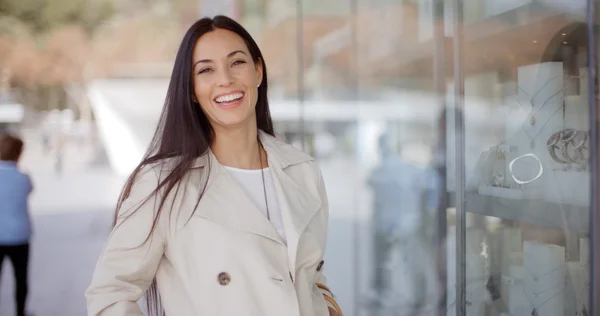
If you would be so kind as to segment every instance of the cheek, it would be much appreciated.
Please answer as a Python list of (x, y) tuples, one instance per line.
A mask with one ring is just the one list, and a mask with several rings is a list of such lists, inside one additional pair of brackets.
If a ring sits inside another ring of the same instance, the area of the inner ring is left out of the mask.
[(255, 70), (250, 66), (249, 66), (242, 69), (238, 69), (236, 72), (237, 81), (249, 87), (256, 87), (258, 83), (258, 76)]
[(199, 83), (195, 83), (194, 88), (194, 92), (198, 100), (202, 100), (205, 101), (209, 99), (210, 97), (210, 86), (206, 84)]

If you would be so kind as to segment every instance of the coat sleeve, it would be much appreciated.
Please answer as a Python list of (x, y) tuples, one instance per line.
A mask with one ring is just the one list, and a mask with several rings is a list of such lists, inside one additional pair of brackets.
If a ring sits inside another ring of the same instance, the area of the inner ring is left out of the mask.
[[(323, 270), (324, 266), (323, 262), (319, 266), (317, 273), (317, 277), (316, 286), (322, 295), (325, 302), (328, 307), (332, 309), (336, 310), (339, 316), (343, 316), (342, 310), (336, 302), (335, 297), (333, 293), (329, 288), (327, 284), (327, 280)], [(319, 182), (318, 187), (320, 198), (322, 203), (321, 212), (324, 212), (325, 221), (328, 222), (329, 212), (329, 206), (327, 194), (325, 187), (323, 178), (321, 173), (319, 169)]]
[(156, 195), (148, 200), (148, 196), (157, 188), (158, 178), (155, 170), (149, 168), (140, 172), (129, 195), (120, 208), (116, 223), (100, 256), (90, 285), (86, 292), (88, 315), (130, 316), (143, 314), (137, 302), (152, 283), (165, 248), (164, 226), (161, 225), (161, 217), (152, 231), (153, 222), (156, 215), (156, 206), (160, 200)]

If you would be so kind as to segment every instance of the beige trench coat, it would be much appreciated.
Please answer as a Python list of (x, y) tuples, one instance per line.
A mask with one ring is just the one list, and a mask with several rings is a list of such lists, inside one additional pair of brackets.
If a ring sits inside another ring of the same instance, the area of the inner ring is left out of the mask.
[[(270, 169), (273, 175), (287, 238), (287, 247), (275, 229), (238, 184), (217, 161), (211, 152), (198, 158), (180, 187), (178, 194), (170, 194), (165, 205), (174, 205), (171, 214), (168, 207), (162, 212), (152, 237), (147, 243), (142, 244), (149, 232), (155, 211), (155, 199), (142, 202), (165, 175), (168, 163), (149, 167), (142, 171), (130, 195), (123, 205), (117, 222), (99, 259), (91, 284), (86, 292), (88, 315), (130, 316), (143, 314), (136, 303), (156, 276), (163, 306), (168, 316), (329, 316), (326, 300), (331, 300), (331, 294), (316, 284), (326, 284), (322, 268), (322, 263), (327, 237), (328, 203), (320, 170), (311, 157), (292, 146), (261, 132), (260, 137), (268, 156)], [(195, 213), (191, 213), (197, 202), (199, 188), (210, 170), (208, 185)], [(130, 211), (141, 205), (137, 212)]]

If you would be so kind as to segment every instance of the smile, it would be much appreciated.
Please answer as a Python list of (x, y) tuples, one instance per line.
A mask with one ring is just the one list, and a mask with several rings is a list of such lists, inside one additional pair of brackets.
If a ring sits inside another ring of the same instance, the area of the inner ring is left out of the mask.
[(222, 104), (233, 103), (243, 98), (244, 94), (240, 92), (236, 92), (234, 93), (218, 96), (219, 97), (215, 98), (215, 102)]

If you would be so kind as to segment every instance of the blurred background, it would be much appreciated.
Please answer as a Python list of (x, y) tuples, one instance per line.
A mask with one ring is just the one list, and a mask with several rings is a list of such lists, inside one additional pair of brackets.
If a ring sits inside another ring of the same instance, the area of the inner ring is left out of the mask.
[[(188, 27), (200, 17), (226, 14), (245, 26), (261, 46), (269, 72), (271, 110), (277, 134), (316, 157), (323, 171), (330, 202), (330, 231), (324, 267), (331, 287), (346, 315), (599, 315), (590, 307), (592, 246), (595, 232), (589, 219), (595, 212), (597, 195), (591, 185), (597, 174), (595, 133), (598, 123), (589, 113), (595, 113), (598, 84), (594, 59), (598, 38), (596, 0), (120, 0), (0, 0), (0, 129), (22, 136), (26, 148), (20, 165), (31, 177), (36, 188), (29, 202), (34, 226), (31, 252), (29, 310), (35, 315), (86, 315), (84, 291), (89, 284), (96, 260), (109, 233), (116, 200), (128, 173), (136, 166), (149, 143), (162, 107), (177, 47)], [(12, 268), (7, 260), (2, 271), (0, 290), (0, 315), (14, 315)]]

